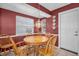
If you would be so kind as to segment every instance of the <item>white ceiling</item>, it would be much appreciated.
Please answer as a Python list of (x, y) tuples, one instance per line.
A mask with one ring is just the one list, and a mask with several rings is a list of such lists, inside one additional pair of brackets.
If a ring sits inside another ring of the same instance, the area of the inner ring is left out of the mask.
[(48, 17), (52, 16), (48, 14), (33, 7), (27, 4), (23, 3), (1, 3), (0, 6), (0, 8), (8, 9), (9, 10), (21, 13), (27, 15), (33, 16), (39, 18)]
[(67, 5), (71, 3), (38, 3), (41, 5), (51, 11), (55, 10), (56, 9)]
[[(40, 10), (29, 5), (24, 3), (0, 3), (0, 8), (8, 9), (9, 10), (20, 13), (27, 15), (28, 15), (39, 18), (50, 17), (52, 16)], [(70, 4), (68, 3), (38, 3), (41, 5), (51, 11), (64, 6)]]

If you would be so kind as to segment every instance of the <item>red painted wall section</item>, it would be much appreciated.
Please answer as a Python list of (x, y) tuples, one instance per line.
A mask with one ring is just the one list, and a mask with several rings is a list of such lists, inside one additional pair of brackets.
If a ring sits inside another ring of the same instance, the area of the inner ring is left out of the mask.
[[(58, 28), (57, 24), (58, 26), (58, 21), (56, 21), (56, 29), (54, 31), (52, 27), (53, 27), (53, 20), (52, 22), (53, 18), (51, 17), (49, 18), (47, 18), (46, 21), (46, 31), (47, 33), (51, 33), (58, 34)], [(56, 19), (58, 20), (57, 17)], [(56, 16), (58, 16), (57, 14)]]
[(0, 35), (1, 33), (1, 7), (0, 9)]
[[(35, 19), (38, 19), (27, 15), (22, 14), (11, 11), (7, 10), (1, 8), (0, 11), (1, 9), (1, 19), (0, 20), (1, 24), (0, 22), (1, 27), (0, 25), (1, 29), (0, 27), (1, 32), (0, 30), (1, 34), (11, 35), (15, 35), (16, 33), (16, 15), (25, 17), (28, 18), (26, 17), (31, 18), (36, 21)], [(36, 30), (35, 29), (35, 31), (36, 31)]]
[(46, 20), (46, 29), (47, 27), (46, 32), (49, 33), (53, 33), (52, 28), (51, 24), (52, 26), (52, 18), (51, 17), (47, 19)]
[(12, 35), (10, 34), (14, 35), (16, 32), (16, 17), (14, 13), (6, 10), (1, 10), (1, 34), (5, 34)]

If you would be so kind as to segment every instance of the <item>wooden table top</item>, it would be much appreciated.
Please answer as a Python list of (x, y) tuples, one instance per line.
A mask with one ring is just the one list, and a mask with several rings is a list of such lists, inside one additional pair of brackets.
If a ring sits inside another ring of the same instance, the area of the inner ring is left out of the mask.
[(41, 36), (40, 35), (36, 36), (29, 36), (24, 38), (24, 41), (28, 44), (38, 45), (44, 43), (46, 43), (48, 39), (49, 38), (45, 36)]

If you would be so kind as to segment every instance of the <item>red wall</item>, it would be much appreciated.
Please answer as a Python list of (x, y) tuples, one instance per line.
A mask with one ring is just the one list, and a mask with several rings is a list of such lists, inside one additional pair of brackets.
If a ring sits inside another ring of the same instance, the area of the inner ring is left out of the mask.
[(1, 33), (1, 8), (0, 10), (0, 35)]
[[(1, 26), (0, 30), (1, 34), (14, 35), (16, 32), (16, 15), (22, 16), (25, 17), (32, 18), (35, 22), (37, 19), (37, 18), (30, 16), (18, 13), (11, 11), (3, 9), (0, 9), (1, 10), (0, 19), (0, 23), (1, 21), (0, 26), (1, 24), (0, 28)], [(36, 31), (35, 29), (34, 31)]]
[(15, 14), (12, 14), (14, 13), (6, 10), (1, 9), (1, 34), (7, 34), (11, 35), (12, 33), (12, 35), (16, 33), (16, 26), (15, 28), (16, 24), (16, 18)]
[[(48, 17), (46, 21), (47, 25), (46, 23), (46, 29), (47, 33), (51, 33), (58, 34), (58, 18), (56, 18), (56, 30), (53, 30), (52, 26), (53, 28), (53, 21), (51, 20), (53, 20), (51, 16), (49, 19)], [(57, 14), (56, 16), (58, 16)]]

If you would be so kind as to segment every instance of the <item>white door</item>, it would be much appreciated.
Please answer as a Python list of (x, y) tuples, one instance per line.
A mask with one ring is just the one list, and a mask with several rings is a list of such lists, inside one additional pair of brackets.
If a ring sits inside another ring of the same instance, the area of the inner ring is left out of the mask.
[(59, 43), (61, 48), (63, 48), (74, 52), (78, 52), (79, 47), (78, 46), (79, 42), (78, 44), (79, 41), (79, 37), (78, 34), (79, 30), (77, 29), (79, 29), (78, 25), (79, 19), (78, 20), (79, 16), (78, 12), (79, 14), (78, 8), (74, 8), (76, 9), (73, 9), (59, 13), (59, 37), (60, 43)]

